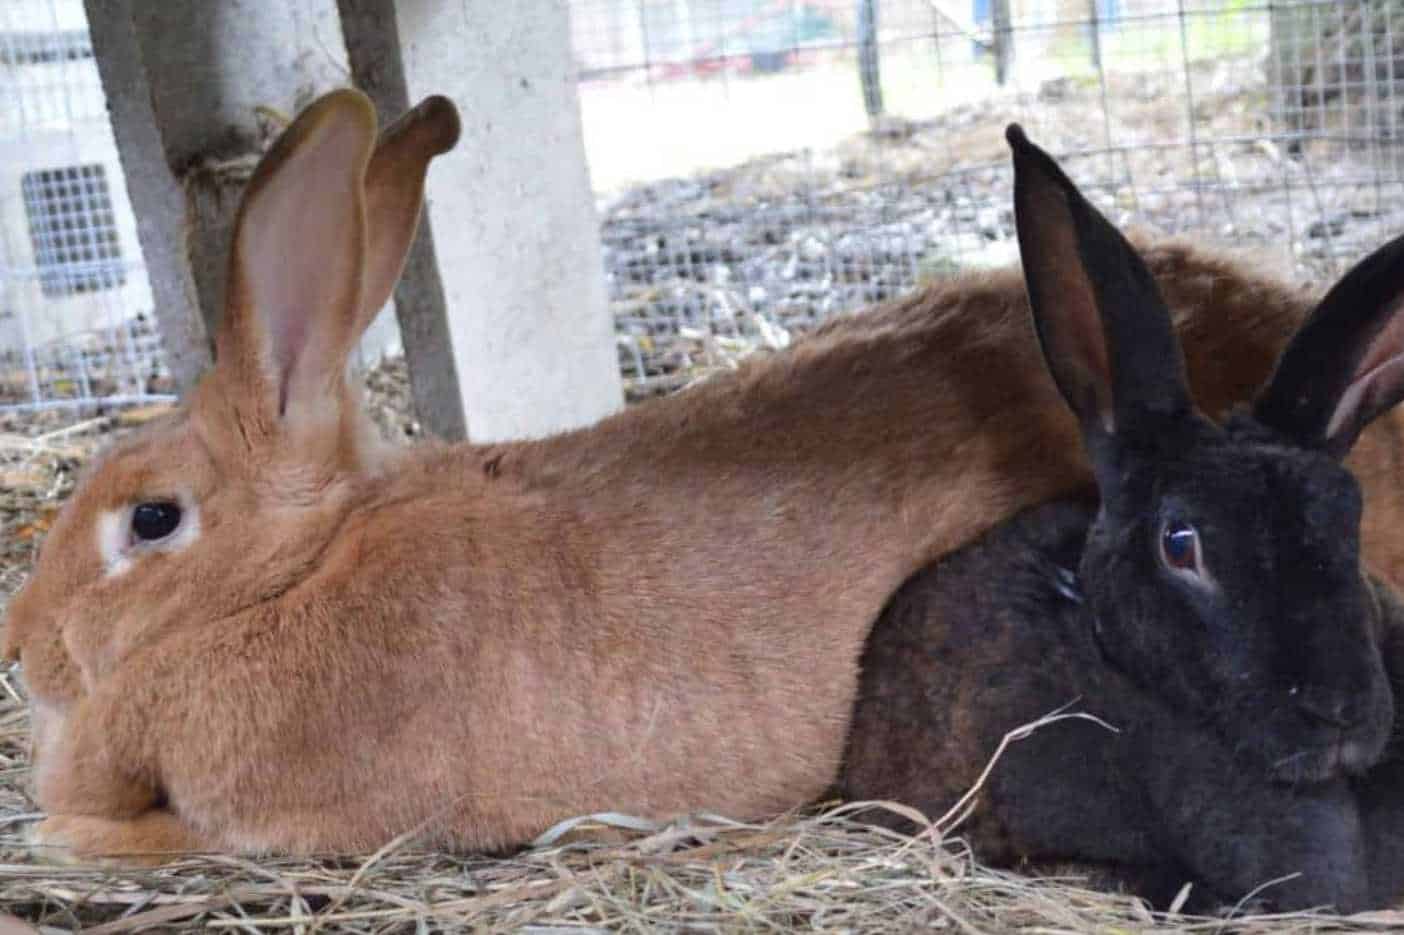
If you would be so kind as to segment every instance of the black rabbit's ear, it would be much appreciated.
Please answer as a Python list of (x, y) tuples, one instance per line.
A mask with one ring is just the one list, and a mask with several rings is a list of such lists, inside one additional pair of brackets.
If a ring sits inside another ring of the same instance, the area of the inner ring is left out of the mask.
[(1367, 424), (1404, 399), (1404, 236), (1385, 245), (1357, 264), (1331, 289), (1286, 347), (1272, 376), (1254, 407), (1256, 419), (1309, 447), (1321, 448), (1336, 457), (1344, 457)]
[(1043, 354), (1058, 387), (1090, 437), (1118, 434), (1150, 415), (1180, 415), (1190, 409), (1182, 356), (1168, 311), (1151, 274), (1133, 247), (1082, 195), (1050, 156), (1029, 141), (1016, 123), (1005, 134), (1013, 150), (1016, 228), (1028, 293)]

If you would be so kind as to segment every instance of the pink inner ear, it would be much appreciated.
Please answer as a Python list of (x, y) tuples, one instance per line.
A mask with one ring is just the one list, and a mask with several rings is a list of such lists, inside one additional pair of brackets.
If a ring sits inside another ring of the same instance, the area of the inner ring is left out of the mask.
[(1048, 256), (1041, 261), (1047, 281), (1055, 284), (1049, 299), (1077, 312), (1059, 316), (1058, 339), (1062, 351), (1084, 366), (1101, 384), (1110, 385), (1111, 372), (1105, 336), (1097, 309), (1095, 294), (1087, 276), (1080, 266), (1073, 266), (1058, 256), (1078, 257), (1071, 229), (1056, 231), (1056, 237), (1070, 241), (1060, 248), (1057, 256)]
[(1374, 338), (1357, 368), (1352, 383), (1365, 379), (1388, 360), (1400, 354), (1404, 347), (1404, 315), (1394, 313), (1389, 319), (1382, 331)]
[(315, 129), (264, 184), (247, 211), (238, 234), (245, 281), (252, 312), (261, 325), (268, 361), (274, 370), (279, 413), (284, 413), (292, 400), (316, 406), (342, 368), (355, 336), (364, 272), (364, 220), (359, 189), (364, 157), (368, 154), (367, 128), (353, 121), (329, 122)]
[(285, 403), (290, 375), (297, 360), (309, 337), (310, 331), (310, 317), (302, 310), (280, 310), (269, 316), (270, 336), (275, 357), (274, 362), (279, 382), (279, 409), (281, 413)]
[(1081, 262), (1079, 249), (1066, 195), (1057, 189), (1041, 187), (1034, 193), (1033, 208), (1042, 226), (1041, 236), (1047, 246), (1036, 258), (1041, 270), (1038, 279), (1051, 286), (1043, 298), (1048, 306), (1058, 305), (1053, 335), (1056, 345), (1052, 350), (1063, 358), (1063, 364), (1081, 371), (1095, 397), (1101, 421), (1107, 431), (1114, 431), (1114, 415), (1110, 389), (1112, 380), (1109, 354), (1093, 287)]
[(1069, 316), (1065, 324), (1067, 332), (1062, 341), (1070, 351), (1075, 350), (1074, 359), (1084, 365), (1090, 377), (1090, 389), (1095, 395), (1099, 418), (1105, 431), (1115, 432), (1115, 413), (1110, 390), (1112, 378), (1105, 334), (1101, 326), (1100, 318), (1095, 315), (1096, 300), (1086, 276), (1081, 275), (1076, 277), (1080, 282), (1067, 284), (1081, 291), (1062, 290), (1065, 297), (1063, 301), (1079, 303), (1080, 307), (1093, 308), (1093, 316), (1081, 315)]
[(1335, 436), (1361, 412), (1369, 419), (1404, 382), (1404, 315), (1395, 314), (1370, 344), (1347, 388), (1337, 403), (1327, 427), (1326, 436), (1330, 438)]

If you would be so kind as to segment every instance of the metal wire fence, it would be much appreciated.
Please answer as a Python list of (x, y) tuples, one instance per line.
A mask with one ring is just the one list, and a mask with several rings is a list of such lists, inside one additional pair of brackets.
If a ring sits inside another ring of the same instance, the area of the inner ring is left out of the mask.
[(76, 0), (8, 0), (0, 4), (0, 409), (68, 407), (169, 398), (170, 387), (152, 317), (150, 294), (82, 9)]
[[(1404, 73), (1404, 0), (569, 0), (587, 153), (599, 200), (609, 289), (618, 328), (621, 368), (635, 396), (668, 389), (758, 346), (779, 346), (828, 315), (891, 297), (957, 269), (1008, 263), (1015, 257), (1004, 124), (1020, 120), (1118, 223), (1262, 249), (1302, 277), (1321, 281), (1404, 226), (1404, 161), (1399, 154)], [(150, 311), (150, 295), (79, 0), (0, 0), (0, 407), (42, 407), (164, 397), (170, 389)]]
[(888, 298), (955, 269), (1002, 264), (1015, 260), (1005, 123), (1018, 119), (1035, 139), (1062, 157), (1071, 173), (1116, 221), (1132, 227), (1262, 249), (1301, 277), (1320, 281), (1404, 226), (1400, 205), (1400, 81), (1404, 79), (1404, 2), (1181, 0), (572, 0), (582, 104), (593, 177), (601, 193), (607, 268), (621, 334), (621, 367), (635, 383), (667, 388), (734, 348), (779, 343), (829, 314)]

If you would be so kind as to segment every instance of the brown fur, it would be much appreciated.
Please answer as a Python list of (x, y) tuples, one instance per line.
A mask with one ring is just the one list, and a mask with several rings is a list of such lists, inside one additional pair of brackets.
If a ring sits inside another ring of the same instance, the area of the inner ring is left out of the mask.
[[(54, 526), (30, 583), (11, 605), (6, 652), (20, 658), (44, 725), (36, 749), (36, 796), (51, 815), (35, 837), (78, 856), (182, 847), (253, 852), (368, 849), (421, 824), (442, 842), (471, 849), (518, 845), (565, 816), (607, 809), (659, 817), (696, 809), (756, 817), (812, 800), (834, 779), (856, 690), (857, 663), (870, 623), (903, 579), (1018, 509), (1089, 482), (1072, 422), (1036, 354), (1022, 285), (1014, 272), (954, 280), (864, 316), (837, 320), (793, 349), (579, 431), (538, 442), (383, 452), (372, 446), (341, 375), (346, 351), (388, 286), (374, 271), (398, 266), (410, 234), (380, 235), (418, 213), (387, 209), (418, 197), (431, 146), (404, 171), (376, 171), (396, 160), (378, 150), (361, 186), (330, 194), (364, 169), (368, 104), (344, 92), (305, 112), (259, 170), (242, 207), (217, 365), (179, 415), (120, 444), (92, 468)], [(1308, 298), (1183, 247), (1147, 254), (1180, 317), (1192, 377), (1209, 412), (1243, 400), (1308, 306)], [(105, 577), (93, 530), (101, 512), (158, 496), (198, 503), (203, 531), (183, 552), (141, 554), (122, 575)], [(1356, 457), (1377, 520), (1395, 510), (1393, 429), (1372, 429)], [(289, 357), (279, 345), (299, 338), (278, 319), (285, 290), (312, 309), (305, 346)], [(1367, 533), (1373, 559), (1396, 562), (1383, 536)], [(441, 150), (448, 133), (393, 134), (387, 139), (430, 140)]]

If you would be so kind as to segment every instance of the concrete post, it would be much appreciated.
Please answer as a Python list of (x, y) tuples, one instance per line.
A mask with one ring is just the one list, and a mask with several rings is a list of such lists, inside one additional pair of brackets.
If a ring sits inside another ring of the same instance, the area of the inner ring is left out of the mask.
[(137, 232), (149, 278), (156, 317), (173, 380), (182, 393), (190, 389), (212, 360), (212, 351), (189, 261), (186, 239), (185, 200), (181, 185), (168, 166), (152, 104), (152, 95), (137, 39), (130, 0), (84, 0), (95, 57), (106, 96), (115, 139), (137, 225)]
[(279, 130), (278, 115), (290, 116), (321, 93), (346, 83), (349, 78), (334, 0), (301, 0), (293, 4), (272, 4), (255, 0), (221, 0), (217, 3), (144, 3), (131, 0), (85, 0), (95, 53), (106, 94), (161, 325), (177, 380), (185, 390), (209, 359), (208, 340), (222, 306), (227, 246), (238, 195), (265, 140)]
[(469, 437), (478, 441), (541, 436), (595, 421), (622, 406), (622, 390), (604, 285), (598, 227), (584, 152), (566, 0), (470, 0), (448, 5), (436, 0), (399, 0), (396, 7), (409, 96), (443, 93), (457, 103), (464, 122), (458, 149), (440, 159), (429, 176), (427, 213), (431, 221)]

